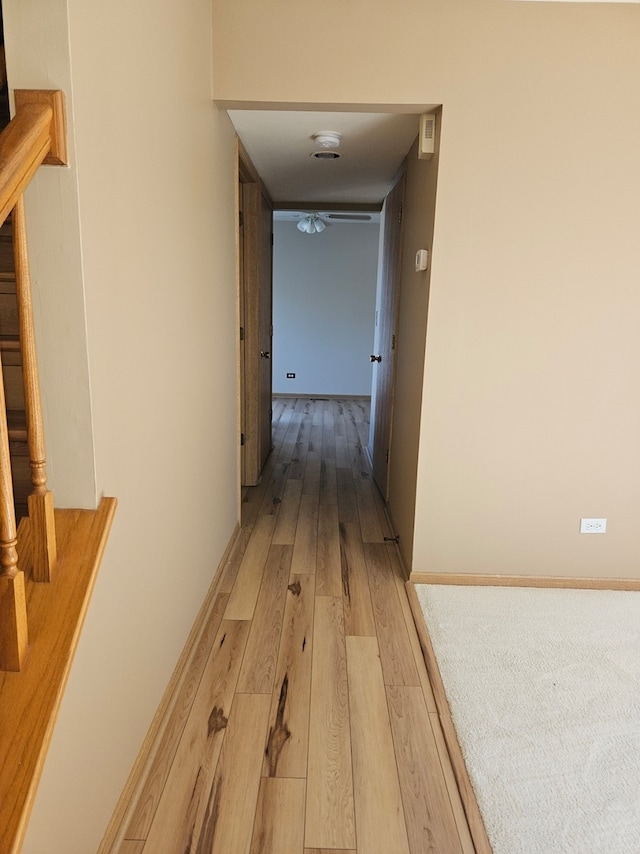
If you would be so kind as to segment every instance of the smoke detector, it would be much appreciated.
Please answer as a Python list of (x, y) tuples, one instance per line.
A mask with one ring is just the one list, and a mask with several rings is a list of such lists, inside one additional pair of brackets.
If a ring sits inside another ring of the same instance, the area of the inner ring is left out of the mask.
[(324, 149), (331, 149), (338, 148), (342, 138), (341, 134), (333, 131), (321, 131), (312, 135), (312, 138), (317, 145)]

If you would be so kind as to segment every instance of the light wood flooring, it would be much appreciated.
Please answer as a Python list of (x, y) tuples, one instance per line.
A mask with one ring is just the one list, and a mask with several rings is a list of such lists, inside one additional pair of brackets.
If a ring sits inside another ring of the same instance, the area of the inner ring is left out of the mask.
[(443, 741), (439, 721), (404, 588), (405, 579), (381, 501), (372, 480), (364, 449), (368, 440), (369, 400), (288, 399), (274, 400), (274, 449), (265, 468), (260, 486), (243, 492), (243, 523), (236, 549), (227, 561), (204, 628), (187, 663), (185, 681), (151, 752), (116, 849), (121, 854), (473, 854), (474, 850)]

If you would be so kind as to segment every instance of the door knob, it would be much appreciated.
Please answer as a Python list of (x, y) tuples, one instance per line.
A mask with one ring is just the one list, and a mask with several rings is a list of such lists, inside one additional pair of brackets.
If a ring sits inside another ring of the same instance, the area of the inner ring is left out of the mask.
[(260, 351), (260, 356), (264, 358), (269, 359), (270, 357), (270, 352), (268, 351)]
[(370, 356), (370, 360), (373, 364), (373, 362), (380, 362), (383, 360), (382, 359), (381, 355), (372, 355)]

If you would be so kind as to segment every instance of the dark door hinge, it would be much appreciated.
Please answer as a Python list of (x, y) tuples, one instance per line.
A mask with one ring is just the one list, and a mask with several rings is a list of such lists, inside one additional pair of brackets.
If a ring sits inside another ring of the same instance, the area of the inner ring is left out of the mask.
[(243, 341), (245, 337), (244, 327), (241, 326), (240, 329), (240, 341)]
[(244, 223), (244, 216), (243, 211), (239, 211), (239, 226), (242, 227), (243, 227)]
[(396, 342), (396, 336), (394, 333), (392, 336), (392, 340), (391, 349), (394, 350), (395, 350)]
[(389, 461), (389, 451), (388, 449), (386, 450), (385, 459), (386, 463), (390, 462)]
[(243, 446), (245, 445), (245, 434), (241, 432), (240, 437), (240, 445)]

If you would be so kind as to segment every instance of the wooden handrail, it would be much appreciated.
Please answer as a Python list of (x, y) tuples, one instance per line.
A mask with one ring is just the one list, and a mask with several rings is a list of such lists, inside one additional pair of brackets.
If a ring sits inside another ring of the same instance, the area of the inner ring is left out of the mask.
[(53, 111), (50, 105), (37, 103), (25, 105), (0, 135), (0, 224), (4, 221), (26, 188), (37, 169), (45, 159), (51, 144), (50, 128), (53, 117)]
[[(52, 496), (47, 490), (40, 396), (37, 373), (24, 219), (23, 193), (38, 167), (45, 161), (64, 126), (62, 92), (22, 91), (20, 99), (16, 94), (17, 114), (0, 135), (0, 225), (15, 207), (15, 259), (28, 433), (28, 443), (34, 493), (28, 498), (33, 540), (36, 545), (33, 576), (37, 580), (48, 580), (56, 557)], [(27, 650), (28, 637), (24, 573), (18, 567), (17, 539), (6, 410), (3, 383), (0, 376), (0, 670), (20, 670)]]

